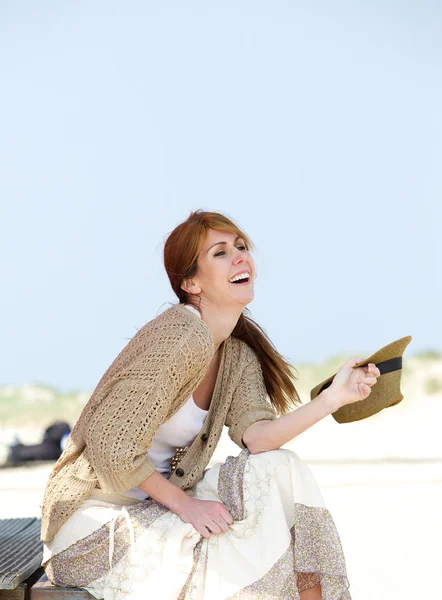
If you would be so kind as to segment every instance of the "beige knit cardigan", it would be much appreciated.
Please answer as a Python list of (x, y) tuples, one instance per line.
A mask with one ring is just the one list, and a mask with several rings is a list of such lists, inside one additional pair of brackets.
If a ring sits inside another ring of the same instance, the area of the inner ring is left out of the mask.
[[(65, 449), (52, 471), (46, 487), (42, 508), (42, 541), (50, 542), (60, 527), (85, 499), (92, 496), (112, 500), (118, 493), (139, 485), (156, 470), (146, 455), (158, 427), (179, 410), (204, 378), (214, 354), (214, 341), (212, 332), (205, 322), (179, 303), (168, 309), (142, 327), (120, 353), (102, 377), (72, 431)], [(268, 399), (260, 364), (253, 350), (242, 341), (230, 335), (221, 345), (221, 361), (209, 410), (202, 429), (169, 480), (184, 490), (191, 487), (201, 478), (218, 442), (224, 425), (228, 426), (230, 438), (243, 449), (242, 435), (250, 424), (262, 419), (276, 419), (275, 411)], [(127, 505), (132, 501), (125, 497)]]

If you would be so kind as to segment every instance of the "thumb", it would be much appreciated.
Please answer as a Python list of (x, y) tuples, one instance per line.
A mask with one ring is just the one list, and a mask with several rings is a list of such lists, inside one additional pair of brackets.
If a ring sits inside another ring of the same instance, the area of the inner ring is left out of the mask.
[(363, 359), (357, 357), (353, 357), (349, 359), (345, 365), (352, 368), (358, 365), (359, 363), (363, 362)]

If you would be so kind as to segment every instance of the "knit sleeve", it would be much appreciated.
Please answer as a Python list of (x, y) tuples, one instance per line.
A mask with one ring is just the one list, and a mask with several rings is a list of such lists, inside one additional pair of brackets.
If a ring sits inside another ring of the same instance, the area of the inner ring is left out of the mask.
[(225, 423), (228, 428), (230, 438), (241, 448), (245, 448), (242, 438), (245, 431), (250, 425), (259, 420), (274, 420), (277, 416), (275, 411), (268, 398), (261, 366), (255, 353), (248, 347), (249, 359), (239, 381), (238, 385), (235, 390)]
[(190, 396), (192, 387), (211, 355), (207, 341), (195, 338), (191, 333), (182, 333), (181, 339), (175, 340), (172, 345), (162, 338), (121, 374), (111, 387), (109, 392), (94, 412), (86, 426), (85, 439), (88, 458), (103, 491), (125, 491), (137, 486), (155, 471), (155, 467), (147, 457), (147, 453), (157, 429), (167, 418), (179, 393), (183, 395), (188, 387)]

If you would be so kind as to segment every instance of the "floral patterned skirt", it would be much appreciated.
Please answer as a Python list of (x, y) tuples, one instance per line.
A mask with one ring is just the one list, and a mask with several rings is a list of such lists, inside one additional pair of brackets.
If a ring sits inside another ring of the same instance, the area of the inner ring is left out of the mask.
[(229, 508), (234, 522), (226, 532), (204, 539), (195, 529), (165, 507), (150, 499), (132, 506), (122, 507), (118, 516), (92, 533), (51, 558), (45, 567), (49, 579), (56, 585), (86, 588), (96, 598), (107, 600), (143, 600), (152, 598), (188, 600), (297, 600), (301, 591), (321, 584), (322, 600), (351, 600), (342, 546), (332, 517), (325, 505), (318, 487), (307, 465), (292, 451), (281, 449), (252, 456), (247, 450), (207, 470), (201, 480), (186, 493), (201, 499), (220, 501)]

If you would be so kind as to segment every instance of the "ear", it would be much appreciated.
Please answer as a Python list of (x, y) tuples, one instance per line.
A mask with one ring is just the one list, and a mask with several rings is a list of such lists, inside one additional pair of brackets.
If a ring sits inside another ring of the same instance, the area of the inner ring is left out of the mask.
[(201, 288), (192, 280), (184, 280), (181, 285), (180, 287), (185, 291), (190, 294), (198, 294), (201, 292)]

